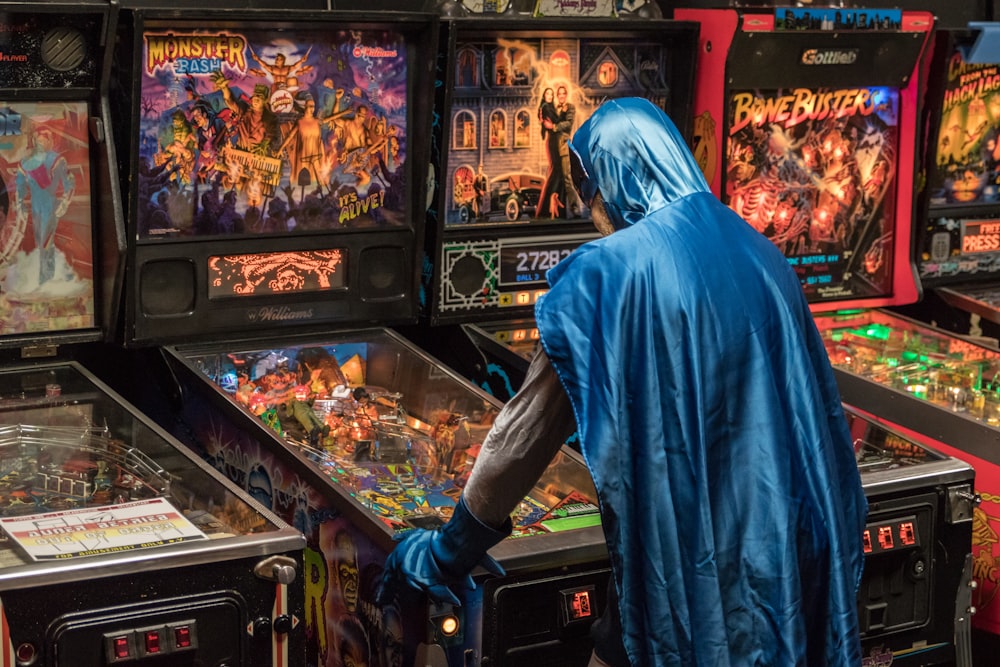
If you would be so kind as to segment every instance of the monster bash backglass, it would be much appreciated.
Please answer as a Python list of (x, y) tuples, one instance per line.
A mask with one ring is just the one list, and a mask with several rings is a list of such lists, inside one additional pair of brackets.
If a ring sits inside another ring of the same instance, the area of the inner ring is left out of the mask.
[(85, 102), (34, 102), (0, 101), (0, 119), (4, 124), (0, 147), (0, 317), (0, 335), (50, 332), (94, 327), (93, 241), (87, 106)]
[(898, 143), (899, 92), (894, 88), (869, 87), (846, 89), (790, 89), (738, 92), (730, 97), (728, 154), (725, 193), (726, 203), (782, 250), (796, 271), (811, 303), (887, 295), (891, 291), (895, 178)]
[(389, 30), (251, 27), (145, 30), (143, 37), (138, 185), (138, 235), (140, 239), (323, 231), (405, 225), (406, 187), (403, 165), (407, 157), (407, 84), (406, 49), (401, 36)]

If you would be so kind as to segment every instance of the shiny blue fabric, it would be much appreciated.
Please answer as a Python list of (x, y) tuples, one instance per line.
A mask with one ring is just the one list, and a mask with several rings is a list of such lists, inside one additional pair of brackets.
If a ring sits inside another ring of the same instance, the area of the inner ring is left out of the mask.
[(597, 487), (620, 602), (625, 642), (633, 666), (860, 665), (856, 594), (863, 563), (861, 539), (867, 506), (830, 363), (795, 274), (777, 248), (713, 196), (679, 133), (662, 111), (642, 99), (605, 102), (574, 136), (573, 143), (589, 175), (582, 192), (586, 200), (599, 188), (619, 232), (583, 246), (549, 272), (550, 291), (537, 303), (536, 316), (542, 343), (571, 400), (579, 429), (581, 449)]

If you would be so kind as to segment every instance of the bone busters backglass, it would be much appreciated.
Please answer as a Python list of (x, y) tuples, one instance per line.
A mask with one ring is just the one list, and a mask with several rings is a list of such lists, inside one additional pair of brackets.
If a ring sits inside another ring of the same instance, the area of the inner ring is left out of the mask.
[(93, 240), (87, 104), (83, 102), (0, 101), (0, 121), (3, 129), (0, 138), (0, 304), (0, 335), (51, 332), (94, 327)]
[(406, 49), (402, 36), (390, 30), (292, 28), (224, 27), (207, 30), (151, 29), (144, 32), (140, 90), (137, 234), (140, 239), (317, 232), (406, 225), (407, 93)]
[(729, 133), (724, 193), (726, 203), (782, 250), (797, 273), (811, 303), (890, 295), (891, 291), (895, 177), (898, 142), (899, 93), (897, 89), (881, 87), (841, 89), (788, 89), (734, 92), (729, 99)]

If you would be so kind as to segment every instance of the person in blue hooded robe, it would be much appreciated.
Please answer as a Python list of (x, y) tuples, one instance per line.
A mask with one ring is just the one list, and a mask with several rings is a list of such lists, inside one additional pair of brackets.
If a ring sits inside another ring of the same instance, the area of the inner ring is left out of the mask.
[(473, 585), (469, 573), (478, 563), (497, 574), (503, 571), (486, 551), (510, 532), (509, 513), (539, 477), (553, 454), (576, 425), (582, 452), (597, 489), (613, 573), (613, 603), (596, 626), (593, 665), (782, 666), (859, 665), (861, 658), (856, 596), (863, 565), (862, 537), (867, 508), (850, 436), (830, 364), (798, 280), (781, 251), (712, 195), (688, 147), (668, 116), (645, 99), (606, 101), (572, 137), (574, 183), (604, 237), (584, 245), (547, 273), (550, 289), (535, 308), (542, 345), (518, 394), (505, 405), (486, 440), (452, 520), (441, 529), (407, 533), (386, 561), (385, 587), (404, 583), (437, 599), (457, 602), (456, 587)]

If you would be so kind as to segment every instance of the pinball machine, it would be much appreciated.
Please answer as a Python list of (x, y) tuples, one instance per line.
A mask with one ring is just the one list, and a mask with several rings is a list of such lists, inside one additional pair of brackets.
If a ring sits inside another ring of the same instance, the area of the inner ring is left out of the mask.
[[(973, 481), (978, 471), (945, 440), (939, 440), (886, 412), (867, 391), (854, 392), (842, 380), (833, 323), (839, 318), (876, 318), (883, 307), (914, 302), (921, 296), (911, 257), (911, 220), (918, 200), (914, 188), (927, 49), (936, 18), (929, 12), (889, 9), (779, 7), (735, 9), (696, 4), (674, 12), (676, 18), (701, 22), (696, 111), (696, 141), (694, 149), (714, 193), (782, 250), (798, 276), (828, 347), (847, 410), (860, 411), (894, 432), (905, 432), (912, 442), (942, 452), (966, 470), (959, 486), (927, 469), (911, 468), (909, 483), (896, 489), (903, 504), (927, 494), (938, 499), (933, 529), (957, 537), (949, 546), (939, 542), (921, 564), (934, 590), (921, 590), (910, 564), (888, 560), (866, 548), (865, 574), (858, 597), (864, 659), (875, 664), (971, 664), (972, 567)], [(879, 490), (869, 486), (868, 471), (858, 458), (872, 517), (887, 507)], [(952, 513), (953, 500), (964, 506), (962, 512)]]
[[(508, 572), (503, 578), (476, 573), (477, 588), (466, 593), (460, 608), (409, 598), (378, 605), (375, 593), (394, 534), (447, 521), (499, 404), (388, 326), (415, 322), (437, 52), (438, 15), (419, 12), (180, 11), (139, 7), (123, 12), (116, 130), (129, 152), (121, 188), (127, 193), (129, 275), (123, 304), (126, 346), (148, 378), (140, 405), (155, 410), (163, 427), (254, 498), (304, 534), (306, 664), (459, 665), (577, 664), (589, 656), (588, 626), (603, 608), (609, 570), (593, 487), (579, 455), (564, 450), (517, 510), (514, 535), (491, 551)], [(254, 141), (243, 118), (271, 119)]]
[(995, 645), (1000, 628), (996, 573), (998, 498), (998, 430), (990, 408), (994, 400), (997, 353), (997, 311), (994, 303), (997, 252), (990, 247), (996, 236), (997, 201), (993, 149), (1000, 124), (993, 93), (998, 65), (982, 61), (976, 47), (977, 39), (989, 33), (953, 23), (936, 32), (929, 67), (926, 117), (927, 137), (922, 156), (924, 184), (915, 214), (913, 254), (923, 294), (919, 302), (904, 302), (877, 313), (837, 313), (820, 319), (845, 400), (852, 400), (884, 418), (935, 439), (944, 449), (976, 466), (976, 489), (981, 501), (976, 510), (973, 534), (973, 574), (978, 587), (972, 599), (976, 612), (972, 622), (983, 647)]
[(630, 96), (645, 97), (668, 112), (686, 138), (690, 136), (697, 30), (694, 24), (664, 19), (654, 2), (598, 2), (589, 7), (539, 3), (531, 16), (512, 13), (513, 3), (500, 2), (495, 8), (469, 2), (443, 22), (432, 146), (433, 186), (424, 245), (420, 325), (398, 330), (501, 400), (508, 400), (524, 378), (515, 366), (492, 359), (493, 350), (480, 345), (481, 326), (494, 329), (504, 345), (532, 345), (534, 303), (547, 289), (545, 272), (583, 243), (598, 237), (585, 206), (578, 202), (558, 150), (603, 101)]
[(304, 539), (289, 525), (256, 504), (234, 484), (194, 455), (75, 359), (72, 350), (99, 344), (107, 337), (116, 310), (112, 296), (121, 258), (120, 211), (106, 82), (118, 10), (108, 2), (4, 2), (0, 4), (0, 92), (3, 129), (0, 144), (0, 214), (3, 222), (0, 261), (0, 646), (0, 666), (93, 667), (115, 664), (229, 665), (250, 667), (299, 664), (305, 646), (303, 634), (294, 628), (303, 617), (301, 586), (289, 586), (301, 576)]

